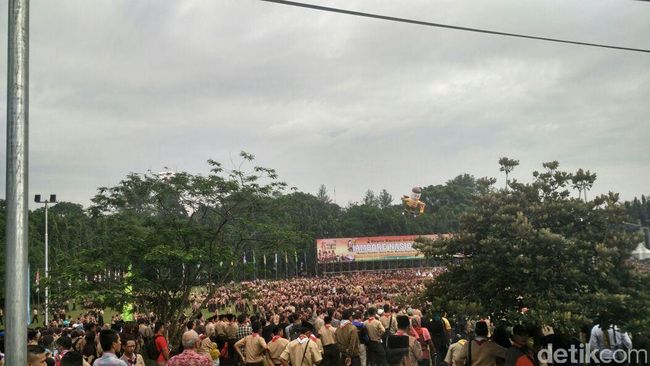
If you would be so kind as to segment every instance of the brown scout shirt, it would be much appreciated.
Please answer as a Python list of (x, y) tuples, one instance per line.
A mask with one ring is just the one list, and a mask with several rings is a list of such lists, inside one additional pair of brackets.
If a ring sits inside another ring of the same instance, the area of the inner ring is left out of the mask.
[(505, 359), (507, 350), (496, 343), (485, 338), (478, 338), (464, 344), (460, 351), (456, 353), (453, 360), (456, 365), (464, 365), (468, 355), (468, 350), (471, 342), (471, 366), (495, 366), (497, 363), (497, 359)]
[(233, 323), (229, 323), (226, 327), (225, 332), (228, 339), (236, 339), (237, 335), (238, 328), (239, 328), (237, 323), (235, 322), (231, 322)]
[(287, 339), (279, 336), (274, 336), (268, 344), (269, 357), (272, 359), (273, 364), (277, 365), (281, 364), (280, 358), (287, 345), (287, 344), (291, 343)]
[(301, 336), (287, 345), (281, 356), (282, 359), (289, 362), (293, 366), (312, 366), (322, 361), (322, 356), (319, 350), (317, 344), (308, 338)]
[[(392, 314), (384, 314), (379, 320), (383, 326), (386, 330), (390, 329), (390, 332), (393, 334), (397, 332), (397, 322), (396, 317)], [(389, 327), (389, 323), (390, 321), (390, 325)]]
[[(398, 366), (418, 366), (418, 361), (422, 359), (422, 350), (421, 346), (419, 342), (415, 337), (409, 335), (409, 351), (408, 355), (404, 356), (402, 360)], [(405, 335), (407, 334), (401, 331), (397, 331), (396, 335)]]
[(327, 324), (320, 328), (319, 334), (321, 338), (320, 338), (323, 346), (326, 346), (331, 345), (336, 343), (335, 332), (336, 332), (336, 328), (331, 326), (330, 324)]
[(225, 337), (226, 333), (226, 323), (222, 321), (218, 321), (215, 325), (215, 332), (217, 336), (221, 337)]
[(340, 352), (342, 353), (344, 357), (359, 357), (360, 353), (359, 352), (360, 345), (358, 333), (357, 328), (351, 322), (347, 322), (342, 326), (338, 328), (335, 333), (336, 342)]
[(385, 328), (380, 321), (376, 320), (373, 316), (368, 319), (364, 323), (367, 329), (370, 341), (375, 342), (380, 342), (385, 332)]
[(263, 361), (264, 355), (267, 348), (267, 345), (263, 337), (259, 336), (256, 332), (250, 335), (243, 338), (235, 343), (235, 347), (239, 348), (244, 347), (244, 363), (258, 363)]

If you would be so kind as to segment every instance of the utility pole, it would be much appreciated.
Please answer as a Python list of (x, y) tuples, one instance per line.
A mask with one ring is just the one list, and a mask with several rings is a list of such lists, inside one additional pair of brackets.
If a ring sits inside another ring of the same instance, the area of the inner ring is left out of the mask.
[(46, 281), (45, 292), (45, 315), (44, 313), (46, 327), (49, 323), (49, 284), (46, 283), (49, 277), (49, 255), (48, 220), (48, 203), (56, 203), (56, 194), (51, 194), (49, 200), (41, 200), (41, 195), (39, 194), (35, 196), (34, 202), (39, 203), (45, 203), (45, 236), (44, 240), (45, 248), (45, 277)]
[(28, 96), (29, 80), (28, 76), (29, 52), (29, 0), (8, 0), (7, 104), (6, 183), (6, 250), (5, 255), (6, 273), (5, 294), (6, 326), (5, 345), (7, 366), (23, 366), (27, 364), (27, 326), (29, 321), (28, 306), (27, 275), (28, 253)]

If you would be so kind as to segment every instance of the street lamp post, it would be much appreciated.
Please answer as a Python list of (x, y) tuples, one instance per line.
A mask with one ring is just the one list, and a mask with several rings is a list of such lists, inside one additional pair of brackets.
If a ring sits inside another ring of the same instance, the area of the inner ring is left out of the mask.
[(49, 275), (49, 256), (48, 233), (48, 203), (56, 203), (56, 194), (50, 194), (49, 200), (42, 200), (40, 194), (36, 195), (34, 201), (37, 203), (41, 203), (45, 204), (45, 242), (44, 240), (45, 248), (45, 277), (46, 281), (45, 292), (45, 315), (44, 313), (46, 327), (49, 323), (49, 286), (47, 282)]

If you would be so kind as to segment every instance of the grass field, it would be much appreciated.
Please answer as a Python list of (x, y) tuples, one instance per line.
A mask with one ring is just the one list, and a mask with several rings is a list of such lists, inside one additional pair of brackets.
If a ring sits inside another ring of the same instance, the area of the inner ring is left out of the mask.
[[(110, 323), (113, 316), (119, 313), (117, 310), (110, 308), (106, 308), (104, 311), (104, 323)], [(83, 309), (77, 308), (76, 310), (68, 312), (67, 315), (71, 316), (73, 320), (82, 315), (88, 311), (87, 309)], [(41, 313), (39, 313), (39, 324), (30, 324), (28, 328), (31, 329), (42, 327), (44, 320), (44, 315)], [(206, 318), (214, 315), (206, 309), (202, 309), (203, 316)], [(187, 308), (184, 314), (189, 315), (191, 312), (191, 308)], [(1, 325), (0, 328), (4, 328)]]

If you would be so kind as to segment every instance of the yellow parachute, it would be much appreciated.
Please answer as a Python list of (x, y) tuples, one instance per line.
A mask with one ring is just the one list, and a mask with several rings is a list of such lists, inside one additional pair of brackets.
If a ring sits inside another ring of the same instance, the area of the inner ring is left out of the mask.
[(417, 216), (423, 214), (426, 206), (426, 204), (420, 200), (422, 188), (420, 187), (414, 187), (410, 196), (409, 195), (405, 195), (401, 197), (404, 207), (404, 213), (408, 212), (413, 214)]

